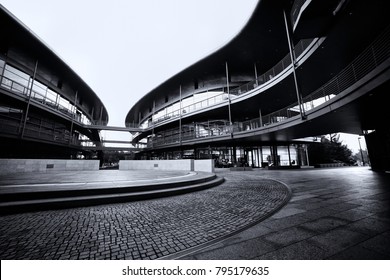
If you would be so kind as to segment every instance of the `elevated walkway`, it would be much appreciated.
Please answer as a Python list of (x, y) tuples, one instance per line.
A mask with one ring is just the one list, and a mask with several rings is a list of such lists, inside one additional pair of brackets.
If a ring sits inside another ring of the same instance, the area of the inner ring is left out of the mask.
[(104, 171), (90, 171), (70, 172), (55, 172), (27, 174), (15, 174), (2, 177), (0, 188), (0, 211), (1, 215), (21, 212), (95, 205), (149, 199), (180, 194), (209, 188), (220, 184), (225, 180), (213, 173), (201, 172), (173, 171), (162, 171), (146, 172), (141, 170), (133, 171), (108, 170)]

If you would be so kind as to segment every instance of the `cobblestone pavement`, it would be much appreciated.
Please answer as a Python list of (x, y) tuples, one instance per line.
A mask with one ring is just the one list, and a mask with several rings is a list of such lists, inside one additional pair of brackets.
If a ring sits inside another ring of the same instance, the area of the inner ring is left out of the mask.
[(0, 259), (156, 259), (207, 243), (238, 231), (262, 219), (285, 204), (290, 196), (290, 190), (283, 184), (270, 179), (260, 179), (256, 176), (252, 176), (243, 172), (224, 174), (226, 181), (221, 185), (207, 190), (166, 198), (135, 202), (88, 207), (0, 216)]
[[(210, 246), (178, 257), (182, 259), (264, 259), (291, 260), (302, 259), (306, 260), (321, 259), (390, 260), (390, 174), (386, 173), (374, 172), (368, 167), (343, 167), (336, 168), (289, 170), (258, 170), (251, 172), (249, 176), (262, 180), (266, 178), (276, 178), (287, 184), (292, 189), (292, 197), (288, 204), (275, 214), (263, 221), (249, 228)], [(220, 175), (224, 176), (226, 171), (221, 171)]]

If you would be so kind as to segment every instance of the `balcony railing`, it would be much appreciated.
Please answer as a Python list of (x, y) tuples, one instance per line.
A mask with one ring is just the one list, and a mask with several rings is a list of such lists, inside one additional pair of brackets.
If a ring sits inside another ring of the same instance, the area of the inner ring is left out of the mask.
[[(379, 37), (346, 67), (330, 80), (313, 92), (303, 98), (303, 108), (307, 111), (314, 109), (328, 101), (352, 86), (388, 59), (390, 58), (390, 25)], [(193, 124), (190, 132), (185, 131), (180, 135), (178, 129), (165, 131), (148, 140), (148, 147), (156, 147), (156, 146), (176, 143), (208, 137), (222, 136), (234, 133), (257, 129), (266, 126), (285, 121), (300, 114), (297, 101), (286, 107), (267, 115), (247, 121), (234, 123), (230, 126), (227, 122), (222, 125), (216, 126), (213, 121)]]
[[(1, 87), (8, 90), (17, 95), (29, 98), (34, 101), (42, 104), (49, 108), (66, 115), (74, 120), (83, 124), (91, 124), (91, 121), (83, 114), (76, 113), (76, 107), (66, 100), (59, 96), (53, 100), (50, 94), (47, 94), (47, 89), (42, 89), (38, 86), (34, 87), (37, 89), (31, 88), (31, 77), (28, 81), (18, 76), (14, 73), (10, 72), (14, 77), (23, 81), (28, 85), (23, 85), (22, 83), (0, 74)], [(62, 103), (67, 103), (68, 107), (61, 104), (61, 98), (65, 101)], [(45, 91), (46, 94), (38, 91)]]
[[(55, 123), (48, 120), (42, 120), (31, 115), (26, 121), (23, 133), (24, 137), (50, 142), (62, 144), (80, 145), (81, 144), (76, 135), (74, 133), (71, 137), (69, 130)], [(5, 112), (0, 113), (0, 128), (1, 134), (5, 135), (16, 136), (20, 136), (22, 131), (23, 115), (22, 111), (18, 112), (14, 111), (16, 112), (4, 113)]]
[[(220, 89), (221, 93), (189, 105), (183, 106), (180, 108), (167, 113), (160, 117), (156, 118), (155, 115), (160, 112), (156, 112), (152, 118), (152, 122), (150, 120), (143, 122), (144, 128), (149, 128), (159, 123), (173, 119), (197, 111), (219, 104), (228, 102), (229, 95), (228, 94), (227, 87), (223, 87)], [(291, 67), (291, 62), (290, 55), (288, 54), (282, 59), (276, 65), (255, 79), (238, 87), (229, 89), (230, 98), (233, 99), (251, 91), (277, 78), (282, 72)], [(298, 42), (294, 49), (295, 56), (298, 58), (316, 42), (318, 41), (318, 38), (314, 39), (305, 39)], [(180, 106), (176, 102), (176, 107)]]

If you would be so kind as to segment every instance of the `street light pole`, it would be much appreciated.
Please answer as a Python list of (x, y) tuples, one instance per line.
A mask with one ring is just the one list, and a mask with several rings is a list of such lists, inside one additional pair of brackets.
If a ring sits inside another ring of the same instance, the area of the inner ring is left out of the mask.
[(360, 141), (361, 137), (358, 137), (358, 141), (361, 155), (363, 167), (365, 164), (363, 156), (363, 153), (361, 147)]

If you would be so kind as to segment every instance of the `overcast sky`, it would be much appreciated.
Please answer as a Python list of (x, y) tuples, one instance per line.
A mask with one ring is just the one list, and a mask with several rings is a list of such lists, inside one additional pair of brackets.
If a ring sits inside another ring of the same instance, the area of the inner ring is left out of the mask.
[[(108, 110), (110, 126), (124, 126), (125, 118), (128, 111), (141, 97), (175, 74), (224, 45), (240, 31), (251, 15), (258, 1), (254, 0), (114, 0), (107, 1), (93, 0), (1, 0), (1, 4), (23, 22), (66, 62), (97, 94)], [(358, 149), (357, 135), (341, 138), (351, 149)], [(102, 135), (111, 139), (119, 137), (119, 134)]]

